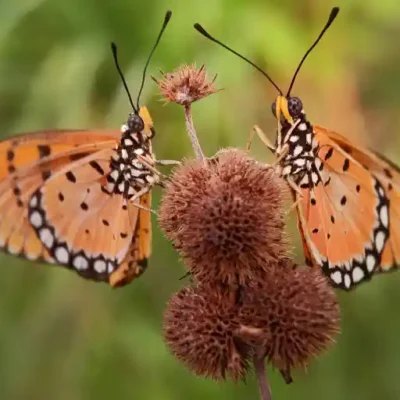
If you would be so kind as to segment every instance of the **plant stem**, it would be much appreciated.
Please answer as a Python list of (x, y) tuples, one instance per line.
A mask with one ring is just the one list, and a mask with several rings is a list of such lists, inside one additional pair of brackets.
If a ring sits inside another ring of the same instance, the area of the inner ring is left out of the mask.
[(197, 159), (202, 160), (206, 159), (205, 158), (198, 140), (197, 133), (193, 123), (192, 115), (191, 110), (191, 104), (189, 104), (184, 107), (185, 109), (185, 118), (186, 128), (189, 135), (190, 140)]
[(264, 358), (260, 358), (256, 356), (254, 356), (253, 361), (255, 369), (256, 378), (258, 382), (260, 396), (260, 400), (272, 400), (272, 397), (266, 371)]

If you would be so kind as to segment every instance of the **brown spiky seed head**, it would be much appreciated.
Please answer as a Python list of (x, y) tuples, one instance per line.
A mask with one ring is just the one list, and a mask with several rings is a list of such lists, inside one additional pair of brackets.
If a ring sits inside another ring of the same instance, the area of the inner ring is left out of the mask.
[(266, 357), (276, 367), (289, 376), (292, 367), (306, 367), (310, 359), (318, 355), (334, 342), (334, 338), (340, 329), (340, 311), (334, 291), (319, 269), (301, 268), (277, 268), (265, 275), (265, 279), (253, 283), (243, 292), (243, 304), (240, 308), (238, 316), (241, 326), (238, 332), (238, 337), (253, 348), (259, 356)]
[(153, 78), (159, 87), (162, 97), (168, 102), (174, 102), (184, 106), (188, 105), (214, 93), (217, 91), (214, 86), (216, 76), (211, 80), (208, 79), (206, 70), (204, 65), (199, 69), (194, 65), (183, 65), (171, 73), (163, 74), (163, 79), (157, 79)]
[(239, 326), (235, 320), (236, 306), (228, 299), (217, 294), (198, 287), (186, 287), (174, 295), (168, 302), (164, 316), (164, 338), (172, 353), (192, 371), (197, 375), (218, 380), (230, 378), (236, 381), (245, 377), (248, 369), (246, 357), (241, 351), (240, 347), (236, 343), (232, 333), (238, 330)]
[(197, 281), (204, 285), (219, 283), (230, 286), (237, 284), (244, 284), (259, 273), (287, 256), (287, 243), (284, 231), (283, 203), (286, 198), (287, 191), (283, 183), (272, 170), (265, 167), (238, 150), (225, 150), (220, 152), (206, 163), (202, 161), (186, 161), (174, 171), (163, 195), (159, 216), (160, 226), (182, 256), (189, 270)]

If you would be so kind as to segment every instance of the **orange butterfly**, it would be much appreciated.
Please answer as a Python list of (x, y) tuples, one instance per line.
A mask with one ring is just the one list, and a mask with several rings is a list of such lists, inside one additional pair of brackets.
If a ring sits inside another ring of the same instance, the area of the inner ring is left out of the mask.
[(9, 253), (22, 256), (31, 260), (39, 260), (60, 265), (72, 269), (84, 278), (108, 282), (113, 286), (123, 286), (144, 272), (150, 252), (151, 238), (150, 190), (160, 179), (152, 149), (151, 141), (155, 133), (150, 115), (145, 107), (139, 108), (139, 100), (150, 59), (171, 16), (168, 10), (161, 30), (144, 69), (142, 85), (139, 91), (136, 108), (133, 103), (117, 60), (116, 46), (112, 44), (114, 59), (133, 109), (120, 131), (53, 131), (24, 135), (0, 142), (0, 158), (5, 161), (0, 165), (0, 247)]
[(321, 33), (302, 59), (294, 75), (286, 96), (266, 73), (246, 58), (236, 52), (209, 35), (200, 25), (196, 24), (195, 28), (206, 37), (224, 47), (252, 65), (264, 75), (280, 93), (272, 107), (273, 113), (278, 121), (278, 131), (275, 145), (271, 144), (263, 132), (256, 126), (255, 131), (269, 148), (277, 157), (276, 170), (290, 184), (298, 213), (298, 225), (302, 238), (307, 264), (312, 265), (319, 265), (331, 280), (334, 286), (348, 290), (361, 282), (370, 279), (375, 272), (388, 271), (400, 266), (400, 169), (381, 156), (357, 146), (338, 134), (313, 124), (308, 121), (300, 99), (290, 94), (297, 75), (304, 61), (336, 17), (340, 9), (333, 7), (327, 23)]

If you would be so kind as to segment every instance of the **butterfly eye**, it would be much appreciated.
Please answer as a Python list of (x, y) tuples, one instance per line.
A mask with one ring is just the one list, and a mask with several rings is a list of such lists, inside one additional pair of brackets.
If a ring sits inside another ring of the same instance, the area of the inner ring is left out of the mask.
[(288, 100), (288, 110), (290, 115), (294, 118), (298, 117), (303, 109), (303, 106), (301, 100), (297, 97), (290, 97)]
[(130, 131), (133, 132), (139, 132), (143, 130), (144, 128), (144, 123), (141, 117), (136, 114), (132, 113), (130, 113), (128, 119), (127, 124)]
[(273, 102), (271, 106), (271, 110), (274, 117), (276, 117), (276, 102)]

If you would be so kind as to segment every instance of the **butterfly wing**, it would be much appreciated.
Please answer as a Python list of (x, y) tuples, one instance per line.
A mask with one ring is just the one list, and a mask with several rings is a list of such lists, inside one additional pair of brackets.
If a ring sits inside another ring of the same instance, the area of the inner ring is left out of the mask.
[[(110, 284), (115, 287), (124, 285), (142, 274), (146, 269), (151, 250), (151, 216), (150, 212), (143, 209), (136, 209), (134, 210), (138, 210), (138, 219), (129, 250), (123, 262), (120, 266), (110, 277)], [(140, 206), (147, 208), (151, 208), (151, 193), (148, 193), (140, 197)]]
[(43, 259), (49, 262), (53, 261), (37, 237), (27, 218), (29, 199), (33, 192), (39, 187), (54, 173), (65, 164), (70, 163), (72, 159), (80, 157), (89, 152), (97, 151), (97, 147), (109, 146), (116, 142), (117, 132), (113, 131), (97, 133), (86, 131), (51, 131), (42, 133), (35, 133), (19, 136), (0, 142), (0, 248), (12, 254), (18, 254), (30, 259)]
[(389, 212), (390, 229), (389, 236), (384, 249), (378, 271), (391, 271), (400, 266), (400, 168), (394, 164), (383, 156), (379, 154), (355, 145), (342, 136), (337, 133), (325, 130), (324, 128), (316, 127), (323, 132), (362, 165), (367, 170), (377, 178), (383, 186), (390, 203)]
[(121, 132), (111, 131), (58, 131), (25, 135), (0, 142), (0, 156), (4, 160), (0, 172), (0, 247), (7, 252), (31, 259), (55, 263), (74, 269), (82, 276), (95, 280), (108, 281), (111, 274), (118, 270), (125, 260), (139, 220), (139, 209), (120, 194), (110, 194), (102, 190), (109, 172), (111, 155), (118, 144)]
[(339, 144), (329, 138), (321, 129), (314, 127), (315, 141), (319, 148), (318, 155), (312, 170), (305, 175), (300, 183), (301, 198), (296, 194), (299, 199), (298, 210), (298, 217), (307, 251), (311, 253), (313, 261), (320, 265), (336, 286), (347, 290), (359, 283), (370, 278), (380, 264), (385, 246), (389, 236), (389, 200), (381, 183), (354, 158), (341, 148)]

